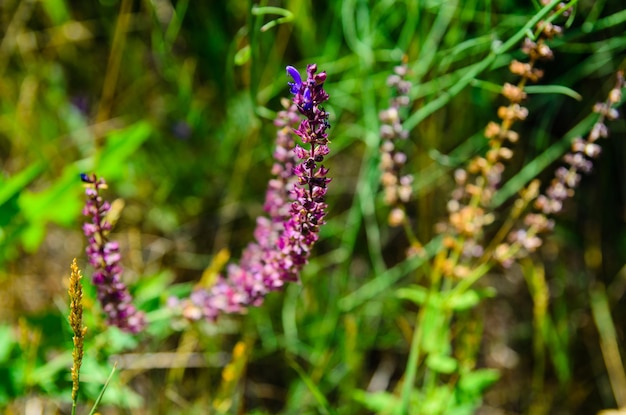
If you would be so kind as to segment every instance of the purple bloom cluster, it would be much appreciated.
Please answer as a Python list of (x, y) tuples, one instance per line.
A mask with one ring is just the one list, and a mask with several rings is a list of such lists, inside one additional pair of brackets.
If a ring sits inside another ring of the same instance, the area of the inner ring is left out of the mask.
[(128, 332), (136, 333), (142, 330), (145, 325), (145, 316), (143, 312), (139, 312), (132, 304), (132, 298), (126, 286), (121, 280), (122, 268), (120, 264), (121, 257), (118, 242), (107, 240), (107, 235), (111, 228), (111, 224), (105, 220), (105, 216), (110, 209), (111, 205), (100, 196), (100, 189), (106, 188), (106, 183), (104, 179), (99, 179), (94, 175), (81, 174), (81, 180), (87, 184), (86, 190), (87, 200), (82, 213), (92, 221), (83, 224), (83, 231), (88, 241), (88, 245), (86, 249), (88, 260), (94, 269), (92, 280), (97, 289), (98, 300), (107, 316), (107, 323)]
[[(303, 81), (299, 72), (292, 66), (287, 66), (287, 73), (294, 81), (289, 83), (294, 102), (283, 102), (284, 111), (279, 112), (275, 125), (279, 127), (274, 154), (275, 163), (272, 169), (273, 178), (268, 185), (264, 207), (269, 217), (258, 217), (254, 235), (255, 241), (244, 250), (240, 263), (228, 265), (226, 278), (221, 276), (211, 288), (198, 288), (185, 300), (170, 299), (170, 305), (180, 309), (186, 318), (194, 320), (203, 318), (214, 320), (222, 313), (242, 313), (250, 306), (259, 306), (269, 292), (281, 289), (286, 282), (297, 282), (301, 270), (308, 260), (312, 246), (317, 241), (320, 227), (324, 222), (327, 207), (325, 200), (327, 185), (331, 179), (326, 177), (328, 170), (320, 164), (329, 152), (328, 143), (328, 114), (320, 105), (329, 98), (323, 87), (326, 77), (326, 72), (317, 73), (317, 65), (308, 65), (307, 70), (307, 79)], [(294, 136), (299, 136), (305, 147), (295, 144)]]

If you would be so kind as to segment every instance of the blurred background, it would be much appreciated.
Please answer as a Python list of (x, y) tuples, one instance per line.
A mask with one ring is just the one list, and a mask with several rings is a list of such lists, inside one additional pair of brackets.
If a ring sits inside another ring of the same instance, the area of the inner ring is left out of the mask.
[[(378, 192), (379, 114), (392, 96), (384, 81), (404, 58), (409, 63), (412, 105), (404, 115), (410, 130), (406, 171), (415, 174), (415, 201), (408, 206), (412, 227), (423, 242), (435, 238), (434, 224), (446, 217), (445, 206), (453, 187), (452, 170), (487, 148), (481, 133), (505, 100), (497, 94), (503, 82), (515, 82), (507, 67), (513, 58), (522, 59), (520, 33), (542, 6), (538, 2), (405, 0), (281, 1), (98, 0), (93, 2), (4, 0), (0, 4), (0, 408), (7, 413), (69, 413), (71, 331), (67, 322), (69, 265), (76, 256), (84, 275), (87, 339), (81, 402), (93, 402), (116, 360), (120, 370), (105, 393), (101, 413), (373, 414), (362, 393), (378, 389), (393, 391), (404, 371), (416, 309), (394, 293), (414, 281), (413, 272), (420, 265), (406, 259), (407, 239), (400, 229), (387, 226), (388, 210)], [(603, 155), (556, 221), (556, 229), (531, 262), (544, 273), (548, 298), (544, 315), (551, 323), (538, 346), (533, 320), (537, 302), (520, 266), (492, 272), (480, 282), (496, 292), (468, 314), (482, 329), (477, 365), (500, 370), (500, 377), (471, 409), (487, 413), (585, 414), (626, 405), (626, 379), (622, 362), (626, 317), (626, 125), (623, 118), (609, 124), (610, 137), (602, 141)], [(226, 316), (215, 323), (188, 325), (172, 317), (165, 303), (170, 295), (185, 295), (208, 267), (217, 267), (226, 256), (235, 262), (251, 238), (270, 174), (275, 133), (273, 120), (287, 91), (286, 64), (303, 70), (310, 62), (328, 73), (331, 151), (328, 222), (299, 283), (269, 296), (263, 306), (243, 316)], [(585, 1), (572, 1), (574, 13), (559, 20), (565, 33), (551, 42), (555, 59), (539, 64), (546, 73), (540, 84), (564, 86), (529, 94), (529, 119), (515, 127), (521, 137), (507, 171), (503, 192), (512, 195), (533, 177), (550, 180), (569, 139), (590, 127), (591, 108), (614, 86), (616, 70), (626, 68), (626, 11), (621, 0)], [(94, 172), (108, 180), (106, 194), (119, 216), (111, 236), (121, 243), (126, 282), (151, 323), (147, 332), (135, 337), (104, 326), (84, 252), (81, 172)], [(527, 393), (540, 381), (542, 396)], [(495, 212), (506, 211), (506, 199)]]

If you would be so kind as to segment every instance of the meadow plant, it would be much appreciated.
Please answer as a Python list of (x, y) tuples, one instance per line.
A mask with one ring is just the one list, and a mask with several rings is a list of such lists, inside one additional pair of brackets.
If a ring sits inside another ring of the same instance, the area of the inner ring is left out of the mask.
[[(624, 77), (623, 72), (619, 71), (616, 76), (616, 84), (610, 91), (605, 102), (596, 103), (592, 111), (600, 116), (585, 138), (579, 137), (574, 138), (569, 152), (562, 157), (565, 165), (557, 168), (552, 179), (546, 189), (535, 198), (533, 205), (538, 212), (527, 212), (522, 221), (523, 225), (510, 232), (508, 236), (508, 242), (514, 245), (513, 249), (505, 244), (500, 245), (497, 250), (501, 252), (508, 252), (504, 257), (507, 265), (512, 257), (523, 257), (536, 250), (542, 243), (541, 234), (552, 230), (554, 223), (547, 215), (557, 214), (563, 210), (565, 202), (572, 197), (581, 180), (581, 174), (587, 174), (591, 172), (593, 167), (593, 161), (601, 155), (601, 148), (597, 141), (601, 138), (608, 137), (608, 128), (605, 122), (616, 120), (619, 114), (615, 106), (621, 104), (622, 90), (624, 86)], [(526, 194), (535, 195), (537, 187), (536, 182), (528, 186)]]
[[(608, 168), (622, 168), (622, 142), (612, 141), (601, 147), (601, 139), (625, 131), (617, 109), (623, 102), (624, 76), (620, 71), (607, 99), (593, 107), (591, 116), (570, 98), (582, 99), (624, 65), (626, 16), (620, 1), (592, 2), (541, 0), (533, 2), (327, 2), (322, 12), (315, 1), (285, 2), (285, 8), (240, 2), (157, 1), (136, 6), (131, 0), (116, 2), (0, 2), (2, 94), (0, 121), (0, 264), (0, 314), (15, 321), (0, 325), (0, 413), (50, 413), (78, 411), (78, 399), (105, 406), (101, 412), (200, 413), (454, 414), (487, 413), (595, 413), (608, 407), (626, 408), (626, 380), (621, 359), (623, 332), (611, 319), (623, 315), (625, 234), (621, 214), (621, 175), (601, 176)], [(103, 197), (107, 182), (125, 181), (125, 236), (128, 264), (141, 276), (131, 288), (123, 278), (121, 234), (111, 235), (117, 210)], [(83, 292), (76, 260), (71, 267), (69, 312), (58, 313), (65, 303), (60, 282), (84, 235), (93, 288)], [(272, 111), (285, 84), (275, 71), (293, 58), (319, 60), (333, 76), (332, 105), (325, 89), (326, 74), (311, 64), (303, 72), (287, 65), (287, 88), (293, 99), (282, 98), (279, 113)], [(601, 209), (588, 209), (590, 197), (571, 200), (586, 181), (601, 178)], [(89, 302), (93, 291), (112, 330), (96, 330)], [(329, 112), (334, 114), (333, 190), (328, 196)], [(226, 248), (212, 255), (229, 237), (242, 251), (239, 261), (228, 263)], [(271, 153), (271, 177), (267, 186), (252, 172)], [(256, 219), (250, 244), (246, 225), (264, 195), (263, 214)], [(86, 204), (76, 191), (78, 173), (87, 168), (99, 174), (83, 174)], [(120, 382), (110, 383), (113, 361), (121, 367)], [(285, 291), (270, 307), (260, 307), (274, 291)], [(86, 219), (81, 236), (75, 223), (81, 206)], [(580, 122), (565, 134), (562, 116)], [(323, 236), (326, 255), (311, 256)], [(275, 143), (264, 152), (259, 146), (275, 133)], [(188, 276), (206, 269), (195, 286)], [(562, 212), (578, 220), (556, 222)], [(601, 153), (610, 153), (609, 162), (598, 164)], [(132, 291), (141, 299), (141, 311), (133, 302)], [(223, 318), (225, 314), (246, 314), (246, 318)], [(300, 287), (311, 275), (325, 275)], [(546, 167), (560, 158), (553, 174)], [(83, 71), (104, 63), (101, 71)], [(214, 247), (206, 240), (216, 233)], [(546, 240), (556, 227), (557, 238)]]
[[(470, 160), (466, 168), (457, 169), (454, 174), (456, 186), (447, 205), (448, 213), (448, 221), (440, 226), (439, 230), (449, 236), (445, 242), (451, 253), (444, 267), (446, 275), (460, 277), (467, 276), (475, 259), (483, 263), (490, 261), (492, 257), (504, 265), (510, 265), (509, 256), (505, 251), (507, 246), (500, 243), (500, 238), (506, 237), (511, 221), (507, 222), (489, 241), (485, 241), (485, 229), (494, 223), (496, 217), (491, 206), (493, 197), (501, 185), (506, 162), (514, 156), (514, 145), (519, 141), (519, 134), (513, 129), (514, 123), (524, 121), (528, 116), (528, 109), (522, 105), (527, 96), (525, 86), (530, 82), (538, 82), (543, 76), (543, 70), (536, 66), (539, 61), (553, 59), (553, 52), (545, 42), (562, 32), (561, 27), (542, 21), (538, 25), (539, 35), (535, 41), (528, 37), (524, 39), (521, 50), (528, 57), (528, 61), (524, 62), (514, 59), (509, 66), (510, 73), (521, 77), (515, 85), (507, 82), (502, 87), (501, 94), (509, 101), (508, 105), (499, 106), (497, 113), (500, 122), (489, 122), (483, 134), (488, 141), (488, 149), (485, 155), (479, 155)], [(521, 202), (525, 208), (529, 202), (526, 196)]]
[(81, 174), (81, 179), (86, 185), (85, 193), (87, 197), (83, 215), (91, 220), (83, 224), (83, 232), (88, 242), (86, 252), (89, 263), (94, 269), (92, 281), (97, 290), (97, 296), (103, 310), (107, 317), (107, 324), (114, 326), (131, 333), (138, 333), (143, 329), (146, 323), (144, 313), (136, 309), (132, 302), (132, 298), (127, 287), (122, 281), (121, 255), (119, 251), (119, 244), (115, 241), (109, 241), (108, 236), (111, 229), (111, 223), (105, 218), (111, 207), (109, 202), (104, 200), (100, 194), (101, 190), (107, 188), (106, 180), (95, 175)]
[(402, 167), (406, 164), (407, 158), (406, 154), (398, 149), (402, 147), (398, 141), (406, 140), (409, 135), (407, 130), (403, 129), (401, 121), (401, 110), (409, 106), (410, 100), (408, 95), (411, 87), (411, 82), (406, 79), (408, 74), (408, 66), (405, 64), (394, 67), (394, 73), (387, 78), (387, 84), (396, 94), (390, 101), (390, 106), (378, 114), (381, 122), (380, 135), (382, 140), (380, 168), (382, 172), (381, 177), (381, 183), (383, 188), (385, 204), (392, 207), (388, 219), (389, 226), (399, 226), (405, 222), (406, 216), (404, 205), (411, 199), (413, 178), (413, 174), (401, 174)]
[(77, 264), (76, 259), (74, 259), (71, 265), (71, 275), (70, 275), (68, 292), (70, 300), (70, 310), (69, 321), (73, 334), (73, 345), (72, 356), (73, 364), (71, 369), (72, 387), (71, 400), (72, 398), (72, 414), (75, 413), (77, 402), (77, 395), (79, 388), (79, 376), (84, 354), (84, 339), (87, 329), (83, 324), (83, 301), (82, 276)]
[[(324, 224), (327, 207), (325, 200), (327, 185), (331, 179), (327, 177), (328, 169), (321, 164), (328, 153), (328, 114), (321, 105), (330, 98), (324, 89), (326, 72), (317, 73), (317, 66), (313, 64), (306, 67), (307, 78), (303, 80), (298, 70), (290, 65), (285, 69), (294, 82), (289, 82), (290, 92), (294, 95), (292, 104), (283, 103), (284, 110), (279, 112), (275, 124), (278, 128), (274, 153), (273, 177), (269, 182), (263, 207), (269, 217), (258, 217), (254, 236), (256, 241), (246, 246), (239, 264), (229, 264), (226, 277), (220, 276), (210, 288), (197, 287), (187, 300), (170, 299), (170, 306), (179, 308), (185, 317), (193, 320), (204, 318), (214, 321), (221, 313), (242, 313), (250, 306), (259, 306), (269, 292), (282, 289), (285, 283), (299, 281), (299, 273), (307, 262), (313, 245), (318, 240), (320, 226)], [(294, 136), (298, 136), (305, 147), (295, 143)], [(304, 117), (301, 121), (298, 113)]]
[[(479, 405), (485, 387), (496, 380), (497, 375), (477, 367), (476, 353), (480, 349), (470, 345), (474, 324), (459, 317), (469, 309), (476, 307), (482, 298), (493, 295), (489, 289), (472, 287), (491, 270), (499, 265), (505, 269), (534, 252), (542, 245), (541, 234), (551, 231), (555, 223), (548, 215), (560, 212), (566, 200), (572, 196), (581, 179), (580, 174), (591, 172), (593, 161), (601, 152), (596, 140), (609, 134), (605, 120), (614, 120), (619, 116), (615, 107), (621, 103), (621, 91), (624, 85), (623, 73), (619, 72), (616, 83), (605, 102), (596, 104), (593, 109), (599, 118), (585, 139), (579, 137), (573, 140), (570, 152), (562, 158), (566, 166), (557, 168), (553, 179), (542, 193), (539, 179), (532, 179), (513, 202), (510, 210), (503, 212), (494, 209), (493, 201), (502, 184), (507, 162), (514, 157), (515, 147), (521, 135), (513, 129), (514, 125), (527, 119), (530, 111), (523, 105), (528, 96), (526, 85), (540, 81), (545, 74), (537, 65), (542, 61), (554, 59), (554, 54), (548, 44), (554, 37), (562, 34), (564, 29), (549, 20), (537, 23), (535, 38), (525, 37), (520, 50), (527, 56), (526, 62), (515, 59), (509, 65), (510, 72), (520, 78), (516, 83), (505, 83), (500, 92), (509, 103), (499, 107), (497, 113), (500, 122), (489, 122), (483, 133), (488, 145), (485, 154), (474, 156), (465, 166), (454, 170), (455, 187), (447, 203), (448, 219), (435, 225), (435, 229), (442, 237), (442, 245), (432, 259), (422, 267), (420, 285), (398, 289), (399, 296), (412, 301), (420, 307), (414, 329), (409, 358), (398, 403), (401, 413), (408, 413), (433, 405), (450, 410), (456, 405)], [(416, 240), (403, 206), (409, 199), (412, 192), (402, 190), (404, 184), (410, 184), (410, 176), (400, 177), (399, 170), (408, 161), (396, 143), (408, 135), (398, 114), (398, 108), (409, 105), (410, 83), (400, 78), (407, 73), (406, 67), (400, 65), (388, 79), (388, 85), (394, 87), (398, 97), (393, 99), (390, 108), (381, 113), (381, 179), (384, 203), (391, 207), (388, 223), (393, 227), (404, 223), (408, 241)], [(413, 242), (408, 254), (424, 256), (423, 244)], [(562, 4), (555, 8), (555, 13), (568, 16), (568, 9)], [(452, 390), (456, 397), (427, 399), (437, 393), (447, 395)], [(422, 373), (424, 382), (416, 382), (419, 364), (425, 365)], [(472, 389), (467, 386), (478, 378), (483, 379)], [(422, 404), (415, 400), (414, 387), (418, 391)], [(540, 393), (540, 383), (535, 383), (533, 393)]]

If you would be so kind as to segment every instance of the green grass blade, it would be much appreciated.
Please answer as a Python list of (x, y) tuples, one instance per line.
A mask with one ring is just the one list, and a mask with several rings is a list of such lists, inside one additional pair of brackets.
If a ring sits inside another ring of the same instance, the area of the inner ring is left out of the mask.
[(108, 386), (108, 385), (112, 378), (116, 370), (117, 365), (117, 361), (111, 370), (111, 371), (98, 396), (89, 414), (90, 415), (94, 415), (101, 401)]

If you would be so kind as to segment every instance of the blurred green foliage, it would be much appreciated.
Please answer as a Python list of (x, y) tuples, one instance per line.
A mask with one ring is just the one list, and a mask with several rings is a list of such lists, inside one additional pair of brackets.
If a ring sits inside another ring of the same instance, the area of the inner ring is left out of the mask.
[[(611, 137), (603, 142), (604, 156), (557, 223), (557, 229), (536, 260), (513, 270), (488, 275), (482, 285), (453, 298), (424, 301), (425, 294), (413, 275), (425, 261), (405, 257), (407, 242), (401, 232), (386, 225), (387, 210), (378, 194), (379, 112), (391, 98), (385, 79), (405, 56), (411, 70), (411, 110), (403, 116), (411, 133), (406, 150), (418, 200), (409, 209), (415, 230), (432, 258), (441, 246), (432, 226), (443, 218), (452, 183), (450, 171), (485, 149), (483, 127), (496, 116), (499, 86), (511, 78), (507, 67), (536, 23), (550, 14), (539, 2), (310, 0), (209, 2), (181, 0), (71, 2), (66, 0), (4, 0), (0, 4), (0, 409), (17, 414), (34, 401), (50, 411), (69, 414), (71, 342), (64, 282), (73, 256), (85, 265), (80, 227), (83, 198), (79, 172), (95, 172), (109, 182), (108, 197), (126, 202), (113, 234), (122, 243), (127, 278), (139, 307), (147, 311), (151, 327), (136, 338), (105, 327), (92, 287), (85, 285), (87, 341), (80, 396), (86, 407), (96, 399), (116, 359), (125, 362), (104, 395), (102, 413), (390, 414), (397, 409), (417, 312), (426, 309), (425, 346), (433, 354), (415, 370), (457, 378), (453, 389), (423, 379), (410, 397), (415, 413), (471, 414), (479, 407), (504, 413), (593, 413), (625, 403), (607, 386), (618, 367), (606, 368), (602, 347), (623, 353), (626, 240), (626, 125), (622, 119), (610, 125)], [(270, 173), (275, 129), (271, 122), (287, 90), (284, 66), (314, 63), (327, 72), (331, 126), (329, 218), (301, 284), (290, 286), (244, 316), (226, 316), (216, 324), (187, 325), (172, 319), (166, 305), (168, 296), (187, 294), (220, 250), (229, 249), (235, 259), (251, 239)], [(553, 41), (554, 61), (543, 64), (546, 77), (529, 91), (530, 118), (519, 126), (520, 141), (495, 204), (503, 207), (518, 190), (535, 177), (547, 179), (572, 138), (594, 122), (589, 116), (593, 102), (603, 100), (626, 61), (626, 12), (621, 0), (575, 1), (563, 35)], [(469, 328), (464, 333), (440, 324), (443, 310), (453, 310)], [(452, 350), (446, 341), (450, 336), (464, 339), (464, 350)]]

